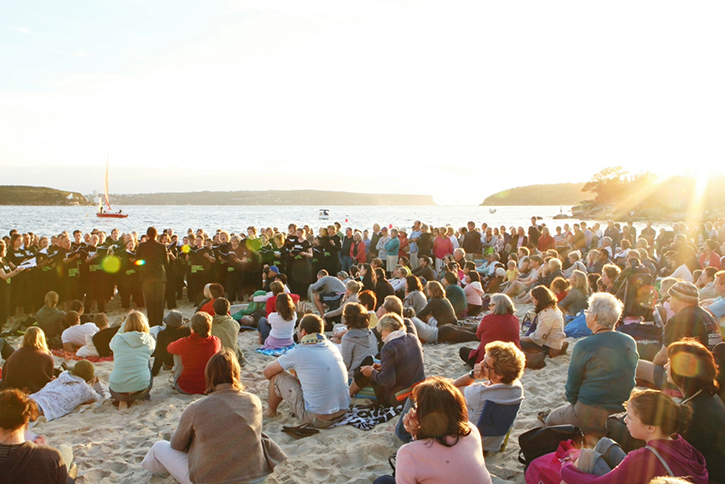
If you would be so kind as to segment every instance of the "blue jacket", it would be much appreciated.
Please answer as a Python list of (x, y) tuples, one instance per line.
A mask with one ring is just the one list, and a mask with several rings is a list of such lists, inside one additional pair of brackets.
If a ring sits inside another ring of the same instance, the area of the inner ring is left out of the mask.
[(114, 366), (109, 378), (109, 387), (114, 391), (120, 393), (134, 392), (146, 389), (150, 385), (151, 375), (149, 364), (151, 356), (155, 349), (156, 341), (149, 333), (135, 332), (123, 333), (123, 326), (110, 342), (110, 347), (114, 354)]

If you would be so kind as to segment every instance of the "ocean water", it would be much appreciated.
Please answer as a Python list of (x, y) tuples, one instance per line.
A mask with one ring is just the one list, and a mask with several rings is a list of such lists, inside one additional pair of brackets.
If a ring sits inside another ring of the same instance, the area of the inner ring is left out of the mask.
[[(278, 227), (285, 232), (289, 223), (306, 224), (316, 230), (320, 227), (336, 221), (343, 225), (361, 229), (370, 229), (375, 224), (410, 228), (416, 219), (437, 227), (450, 225), (456, 228), (463, 227), (470, 219), (480, 226), (483, 221), (493, 226), (529, 226), (531, 216), (540, 216), (549, 228), (566, 223), (571, 224), (577, 220), (554, 220), (553, 217), (562, 211), (567, 214), (570, 207), (548, 206), (510, 206), (492, 207), (470, 206), (329, 206), (329, 221), (319, 219), (319, 207), (305, 206), (135, 206), (119, 207), (130, 216), (125, 219), (100, 219), (95, 216), (96, 207), (84, 207), (0, 206), (0, 235), (5, 235), (12, 229), (44, 235), (58, 234), (62, 231), (79, 229), (85, 232), (97, 228), (108, 232), (115, 227), (124, 232), (131, 231), (144, 232), (149, 225), (160, 229), (173, 228), (176, 233), (185, 232), (188, 228), (214, 231), (221, 228), (233, 232), (246, 232), (247, 226), (266, 227)], [(495, 208), (496, 212), (490, 213), (491, 208)]]

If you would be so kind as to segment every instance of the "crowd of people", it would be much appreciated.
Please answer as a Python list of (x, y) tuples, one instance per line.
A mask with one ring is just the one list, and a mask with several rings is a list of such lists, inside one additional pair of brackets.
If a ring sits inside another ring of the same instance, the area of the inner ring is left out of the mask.
[[(565, 386), (566, 404), (538, 413), (543, 425), (573, 424), (582, 430), (588, 448), (575, 458), (562, 458), (561, 476), (564, 482), (647, 482), (659, 476), (685, 477), (696, 483), (725, 482), (725, 410), (720, 383), (725, 311), (725, 219), (691, 226), (680, 223), (657, 232), (649, 222), (640, 232), (631, 224), (566, 223), (551, 230), (534, 217), (528, 229), (471, 223), (464, 227), (430, 227), (417, 220), (411, 229), (374, 225), (370, 231), (330, 225), (317, 232), (291, 224), (286, 230), (249, 227), (245, 233), (192, 231), (183, 235), (150, 227), (145, 234), (78, 230), (47, 237), (13, 231), (0, 242), (0, 348), (3, 360), (0, 400), (0, 472), (14, 476), (14, 482), (71, 482), (77, 471), (68, 449), (55, 450), (27, 427), (39, 414), (50, 420), (64, 417), (81, 404), (110, 400), (121, 410), (150, 397), (155, 377), (163, 370), (172, 371), (173, 388), (181, 395), (208, 394), (185, 409), (172, 440), (153, 443), (142, 465), (152, 472), (167, 472), (180, 482), (263, 482), (286, 455), (262, 430), (262, 417), (274, 418), (284, 402), (302, 425), (288, 430), (299, 437), (342, 423), (354, 398), (364, 395), (381, 407), (403, 407), (395, 432), (404, 445), (398, 450), (394, 477), (382, 476), (375, 482), (491, 482), (483, 452), (499, 452), (525, 394), (521, 379), (525, 368), (535, 371), (573, 346)], [(280, 353), (259, 375), (269, 381), (266, 412), (259, 397), (245, 392), (239, 369), (246, 361), (237, 341), (240, 330), (257, 330), (261, 350)], [(426, 374), (423, 344), (468, 342), (456, 351), (471, 370), (454, 381)], [(114, 357), (108, 384), (100, 380), (88, 359), (55, 369), (51, 349), (86, 357)], [(513, 409), (512, 420), (501, 430), (487, 419), (494, 405)], [(105, 308), (118, 293), (124, 318), (110, 325)], [(197, 309), (188, 321), (176, 308), (183, 297)], [(515, 306), (533, 308), (519, 319)], [(19, 349), (6, 340), (23, 335)]]

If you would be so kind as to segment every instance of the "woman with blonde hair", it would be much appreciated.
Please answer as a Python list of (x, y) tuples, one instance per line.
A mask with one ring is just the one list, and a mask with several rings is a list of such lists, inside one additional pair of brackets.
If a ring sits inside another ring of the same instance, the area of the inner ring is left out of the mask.
[(567, 315), (571, 316), (575, 316), (581, 311), (587, 309), (588, 305), (588, 300), (590, 293), (587, 276), (585, 272), (578, 270), (574, 270), (569, 278), (571, 288), (569, 292), (558, 304), (560, 310)]
[(44, 332), (38, 327), (29, 327), (25, 333), (21, 348), (13, 352), (3, 365), (1, 389), (16, 388), (31, 393), (37, 392), (53, 379), (54, 360), (48, 348)]
[(236, 355), (227, 347), (210, 357), (205, 369), (206, 392), (208, 396), (189, 405), (183, 413), (176, 430), (169, 441), (162, 440), (155, 443), (144, 458), (141, 466), (155, 473), (169, 473), (181, 484), (211, 482), (261, 483), (266, 481), (266, 476), (272, 473), (275, 466), (286, 459), (286, 454), (262, 430), (262, 405), (259, 397), (244, 391), (244, 386), (240, 380), (240, 369)]
[(109, 386), (112, 397), (119, 405), (119, 410), (125, 409), (130, 402), (140, 399), (150, 399), (150, 391), (153, 385), (153, 378), (150, 365), (151, 356), (155, 351), (156, 341), (149, 333), (149, 326), (145, 315), (138, 311), (131, 311), (109, 345), (114, 354), (114, 366), (109, 378)]

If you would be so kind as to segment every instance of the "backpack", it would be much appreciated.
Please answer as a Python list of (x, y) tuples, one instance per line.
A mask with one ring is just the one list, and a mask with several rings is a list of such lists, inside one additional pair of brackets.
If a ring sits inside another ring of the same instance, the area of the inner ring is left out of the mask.
[(518, 440), (520, 448), (518, 459), (527, 469), (533, 460), (544, 455), (557, 451), (560, 443), (568, 440), (572, 440), (575, 446), (583, 446), (583, 435), (580, 429), (572, 425), (556, 425), (558, 426), (539, 427), (532, 429), (520, 435)]

